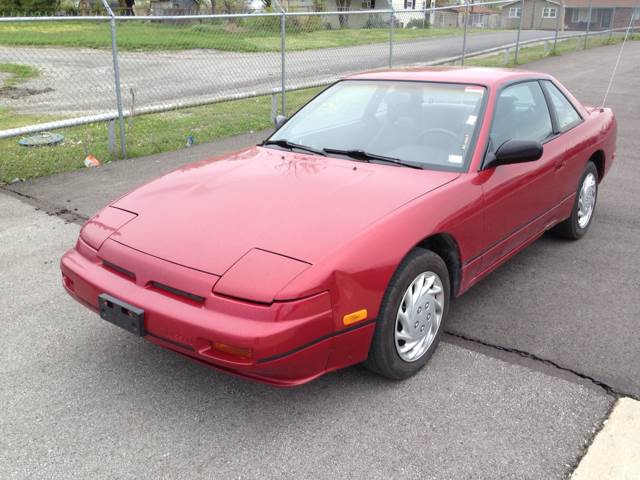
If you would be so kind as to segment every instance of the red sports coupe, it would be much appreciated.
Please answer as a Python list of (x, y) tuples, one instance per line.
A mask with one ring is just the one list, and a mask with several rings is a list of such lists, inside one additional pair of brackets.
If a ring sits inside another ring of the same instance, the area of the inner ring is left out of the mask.
[(145, 185), (107, 206), (83, 226), (76, 246), (63, 256), (61, 266), (64, 285), (69, 294), (110, 322), (159, 345), (226, 372), (280, 386), (300, 385), (330, 371), (363, 362), (372, 370), (392, 379), (403, 379), (420, 371), (435, 350), (446, 322), (450, 302), (549, 229), (571, 240), (583, 237), (592, 222), (599, 184), (615, 160), (616, 122), (610, 109), (583, 107), (556, 79), (540, 73), (494, 69), (431, 68), (358, 74), (331, 85), (288, 119), (279, 119), (277, 131), (260, 145), (226, 156), (188, 165)]

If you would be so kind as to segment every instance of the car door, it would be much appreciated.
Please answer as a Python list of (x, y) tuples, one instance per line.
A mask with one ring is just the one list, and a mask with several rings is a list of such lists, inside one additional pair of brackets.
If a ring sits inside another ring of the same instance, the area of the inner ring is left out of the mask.
[[(557, 147), (549, 148), (545, 145), (542, 157), (537, 161), (484, 168), (478, 175), (482, 186), (485, 210), (484, 233), (485, 247), (482, 260), (482, 269), (487, 270), (524, 244), (540, 230), (546, 216), (558, 202), (558, 194), (555, 188), (554, 174), (558, 157), (563, 152)], [(490, 133), (488, 152), (493, 152), (507, 140), (531, 140), (545, 143), (554, 136), (550, 112), (541, 86), (537, 80), (521, 82), (503, 87), (496, 100)]]
[(582, 158), (585, 154), (585, 134), (580, 131), (583, 120), (579, 113), (558, 87), (549, 80), (541, 80), (541, 84), (547, 96), (548, 102), (554, 122), (554, 138), (544, 147), (561, 150), (562, 154), (558, 158), (558, 162), (556, 166), (556, 186), (559, 203), (575, 194), (576, 188), (584, 167), (586, 160)]

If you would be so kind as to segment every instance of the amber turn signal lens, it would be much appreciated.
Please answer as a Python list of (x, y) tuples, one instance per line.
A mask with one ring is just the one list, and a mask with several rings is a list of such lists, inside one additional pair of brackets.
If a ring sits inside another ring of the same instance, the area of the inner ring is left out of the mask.
[(366, 309), (362, 309), (362, 310), (357, 311), (344, 316), (343, 319), (343, 324), (346, 326), (366, 319), (368, 314), (367, 310)]
[(252, 359), (252, 350), (248, 348), (237, 347), (218, 342), (215, 342), (211, 344), (213, 349), (227, 354), (233, 356), (239, 357), (245, 359)]

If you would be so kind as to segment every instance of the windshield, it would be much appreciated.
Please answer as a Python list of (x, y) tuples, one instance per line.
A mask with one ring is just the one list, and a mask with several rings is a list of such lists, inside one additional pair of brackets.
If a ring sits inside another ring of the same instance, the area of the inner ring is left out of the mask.
[(485, 93), (484, 86), (421, 82), (347, 80), (336, 83), (308, 103), (269, 139), (268, 143), (288, 144), (308, 147), (309, 151), (325, 152), (332, 156), (343, 156), (375, 162), (383, 157), (427, 169), (460, 171), (464, 168), (477, 125)]

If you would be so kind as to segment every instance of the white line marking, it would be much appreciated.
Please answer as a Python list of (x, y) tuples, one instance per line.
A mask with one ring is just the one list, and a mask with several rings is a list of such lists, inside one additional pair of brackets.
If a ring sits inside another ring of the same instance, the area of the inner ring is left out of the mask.
[(617, 402), (603, 429), (599, 432), (572, 476), (570, 480), (625, 480), (640, 479), (640, 402), (627, 398), (621, 398)]

